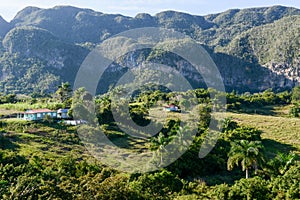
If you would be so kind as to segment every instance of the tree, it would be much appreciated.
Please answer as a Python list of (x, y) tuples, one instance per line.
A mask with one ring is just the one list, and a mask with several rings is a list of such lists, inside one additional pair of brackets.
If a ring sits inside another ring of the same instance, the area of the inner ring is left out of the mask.
[(197, 113), (199, 116), (199, 124), (198, 122), (199, 129), (203, 131), (204, 130), (208, 128), (211, 120), (211, 113), (212, 111), (210, 105), (202, 104), (200, 104), (196, 106)]
[(289, 115), (292, 117), (299, 117), (300, 109), (300, 107), (296, 104), (292, 106), (289, 111)]
[(279, 175), (283, 175), (290, 167), (291, 166), (296, 162), (297, 156), (295, 153), (283, 154), (285, 153), (278, 153), (277, 156), (268, 163), (272, 171), (272, 174), (276, 175), (275, 176)]
[(296, 163), (288, 169), (282, 176), (277, 177), (271, 181), (269, 187), (273, 194), (273, 199), (300, 199), (300, 163)]
[(229, 117), (225, 118), (222, 122), (222, 132), (225, 132), (226, 133), (237, 128), (238, 126), (236, 122), (232, 120), (232, 117)]
[(292, 92), (292, 96), (291, 99), (292, 97), (292, 102), (295, 103), (300, 101), (300, 86), (297, 86), (293, 88)]
[(261, 131), (257, 129), (252, 127), (242, 126), (240, 127), (238, 127), (230, 131), (226, 132), (225, 131), (226, 135), (225, 136), (227, 137), (229, 141), (243, 140), (256, 141), (260, 141), (261, 139), (261, 137), (262, 131)]
[(66, 82), (67, 83), (62, 83), (58, 88), (58, 89), (55, 93), (58, 99), (61, 103), (66, 103), (66, 101), (70, 99), (72, 95), (72, 89), (70, 83)]
[(166, 151), (166, 150), (165, 146), (167, 145), (169, 141), (168, 142), (168, 138), (167, 138), (161, 133), (160, 133), (156, 141), (158, 146), (157, 152), (159, 156), (160, 154), (160, 165), (164, 164), (163, 163), (163, 155)]
[(171, 172), (164, 169), (164, 170), (152, 173), (147, 174), (147, 173), (140, 176), (135, 180), (130, 183), (132, 189), (133, 188), (142, 198), (143, 199), (173, 199), (172, 195), (177, 193), (175, 192), (180, 192), (184, 186), (182, 180), (175, 175)]
[(245, 179), (241, 179), (235, 182), (235, 184), (231, 186), (230, 191), (229, 189), (228, 195), (226, 199), (230, 200), (243, 199), (247, 200), (258, 199), (263, 199), (265, 200), (272, 199), (272, 196), (270, 191), (268, 188), (268, 181), (265, 180), (260, 177), (252, 177), (254, 178)]
[(246, 171), (246, 179), (249, 178), (249, 170), (253, 165), (256, 171), (257, 170), (258, 164), (264, 161), (263, 156), (263, 155), (260, 151), (263, 147), (260, 141), (256, 141), (240, 140), (239, 142), (235, 142), (231, 143), (231, 147), (230, 151), (228, 155), (229, 157), (227, 162), (227, 166), (228, 170), (232, 170), (235, 165), (239, 166), (240, 164), (241, 166), (243, 171)]

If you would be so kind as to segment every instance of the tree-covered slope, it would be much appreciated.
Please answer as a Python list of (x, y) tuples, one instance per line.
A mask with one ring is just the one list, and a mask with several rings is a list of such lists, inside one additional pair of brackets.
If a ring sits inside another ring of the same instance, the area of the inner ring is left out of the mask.
[(197, 16), (174, 11), (165, 11), (152, 16), (145, 14), (138, 14), (135, 18), (123, 16), (118, 14), (107, 14), (87, 9), (82, 9), (69, 6), (57, 6), (50, 9), (42, 9), (34, 7), (28, 7), (20, 11), (11, 22), (14, 26), (36, 26), (47, 30), (51, 32), (56, 36), (65, 40), (76, 42), (99, 42), (109, 36), (129, 29), (143, 27), (158, 27), (173, 28), (177, 30), (182, 31), (208, 44), (223, 44), (219, 41), (225, 41), (250, 28), (273, 22), (286, 16), (295, 15), (300, 15), (300, 9), (279, 6), (259, 8), (254, 8), (239, 10), (229, 10), (222, 13), (203, 16)]
[[(143, 12), (132, 18), (117, 14), (106, 14), (88, 9), (84, 9), (67, 6), (57, 6), (49, 9), (44, 9), (33, 7), (28, 7), (20, 11), (10, 23), (0, 19), (0, 37), (2, 41), (0, 48), (0, 71), (1, 91), (24, 93), (53, 90), (53, 86), (58, 82), (65, 81), (73, 82), (78, 68), (90, 50), (105, 39), (118, 33), (135, 28), (148, 27), (160, 27), (172, 29), (186, 34), (204, 45), (217, 65), (222, 75), (227, 90), (248, 91), (261, 91), (271, 87), (275, 90), (281, 90), (292, 87), (300, 82), (298, 69), (299, 65), (299, 22), (300, 10), (296, 8), (291, 8), (280, 6), (257, 8), (229, 10), (221, 13), (204, 16), (198, 16), (172, 11), (165, 11), (152, 16)], [(148, 52), (147, 55), (152, 55), (151, 59), (158, 60), (163, 64), (175, 67), (174, 62), (177, 58), (172, 61), (172, 55), (167, 53), (163, 57), (153, 58), (154, 52)], [(107, 86), (114, 81), (111, 77), (120, 77), (121, 71), (117, 71), (117, 75), (109, 73), (105, 79), (110, 80)], [(145, 54), (142, 60), (130, 60), (133, 67), (148, 59)], [(190, 66), (183, 62), (179, 63), (179, 68), (184, 68), (189, 71)], [(40, 79), (47, 80), (43, 86), (39, 85), (42, 81)], [(124, 56), (124, 64), (131, 56)], [(193, 77), (192, 71), (187, 76)], [(42, 77), (48, 73), (47, 78)], [(17, 66), (22, 66), (23, 71)], [(34, 72), (36, 76), (30, 76)], [(29, 65), (27, 60), (31, 60)]]
[(3, 41), (3, 45), (6, 50), (0, 58), (0, 67), (1, 75), (0, 80), (1, 86), (1, 90), (8, 93), (11, 92), (22, 93), (41, 92), (43, 93), (52, 91), (63, 81), (68, 81), (72, 82), (81, 63), (89, 51), (76, 45), (66, 43), (52, 35), (49, 31), (40, 28), (25, 26), (12, 29), (6, 36)]
[(276, 63), (285, 63), (296, 67), (300, 64), (299, 60), (300, 54), (299, 45), (300, 47), (300, 15), (298, 16), (286, 17), (275, 22), (271, 24), (266, 25), (257, 27), (250, 30), (241, 34), (235, 38), (233, 40), (225, 49), (228, 51), (224, 51), (232, 55), (237, 56), (246, 60), (254, 62), (258, 62), (262, 64), (266, 64), (271, 62)]
[(287, 16), (300, 15), (300, 10), (295, 8), (286, 7), (280, 6), (275, 6), (271, 7), (254, 8), (244, 9), (234, 9), (223, 12), (218, 14), (214, 14), (205, 16), (206, 19), (216, 24), (217, 25), (207, 30), (202, 31), (199, 35), (199, 40), (210, 45), (215, 46), (224, 46), (228, 44), (234, 37), (243, 32), (255, 27), (275, 22), (275, 21)]
[[(300, 83), (300, 48), (299, 50), (300, 42), (300, 16), (289, 16), (274, 22), (274, 23), (261, 26), (251, 29), (235, 37), (229, 45), (219, 50), (225, 53), (254, 64), (258, 64), (267, 67), (273, 74), (282, 75), (294, 83)], [(278, 82), (287, 81), (285, 80), (278, 80)]]
[(117, 14), (106, 14), (88, 9), (82, 9), (69, 6), (57, 6), (50, 9), (41, 9), (33, 7), (27, 7), (18, 13), (11, 23), (15, 26), (36, 26), (48, 30), (58, 37), (71, 42), (99, 42), (110, 36), (126, 30), (142, 27), (158, 27), (173, 28), (179, 30), (184, 30), (190, 32), (196, 28), (205, 29), (213, 26), (213, 23), (207, 21), (201, 16), (195, 16), (183, 13), (172, 11), (161, 12), (154, 16), (150, 16), (149, 14), (142, 13), (133, 18), (124, 16)]

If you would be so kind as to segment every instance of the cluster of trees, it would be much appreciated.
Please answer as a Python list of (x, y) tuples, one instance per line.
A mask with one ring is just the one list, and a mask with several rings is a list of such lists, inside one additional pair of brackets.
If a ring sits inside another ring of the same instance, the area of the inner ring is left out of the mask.
[(19, 100), (17, 99), (15, 94), (7, 94), (9, 95), (1, 94), (0, 92), (0, 104), (9, 103), (15, 103)]
[(299, 117), (300, 109), (300, 86), (296, 86), (298, 87), (294, 87), (292, 92), (291, 101), (292, 99), (292, 104), (293, 104), (289, 112), (291, 116), (295, 117)]
[[(198, 89), (179, 94), (184, 97), (188, 96), (190, 99), (181, 98), (179, 101), (176, 97), (177, 93), (171, 92), (168, 93), (157, 90), (151, 92), (139, 91), (139, 93), (133, 98), (129, 100), (134, 103), (130, 105), (130, 110), (133, 118), (137, 119), (136, 122), (138, 121), (138, 112), (142, 117), (140, 119), (142, 123), (147, 113), (147, 109), (155, 105), (161, 105), (163, 101), (167, 104), (174, 104), (184, 109), (188, 109), (191, 105), (191, 103), (195, 105), (199, 103), (211, 106), (212, 101), (211, 94), (213, 94), (216, 99), (226, 98), (226, 107), (228, 111), (251, 112), (256, 112), (257, 110), (266, 106), (273, 106), (278, 105), (282, 106), (291, 105), (289, 114), (294, 117), (298, 117), (300, 112), (300, 104), (299, 106), (300, 98), (300, 86), (296, 86), (291, 92), (287, 91), (276, 93), (269, 89), (261, 93), (256, 93), (252, 94), (248, 93), (238, 94), (233, 91), (229, 93), (218, 92), (212, 89)], [(105, 94), (96, 98), (97, 114), (100, 123), (105, 123), (112, 122), (113, 118), (110, 112), (111, 108), (111, 103), (109, 95)]]
[(249, 94), (251, 93), (246, 93), (239, 95), (234, 92), (228, 93), (226, 94), (227, 104), (227, 108), (233, 110), (241, 110), (244, 108), (260, 108), (264, 106), (273, 105), (286, 105), (291, 103), (291, 93), (287, 91), (278, 93), (274, 92), (270, 89), (261, 93)]

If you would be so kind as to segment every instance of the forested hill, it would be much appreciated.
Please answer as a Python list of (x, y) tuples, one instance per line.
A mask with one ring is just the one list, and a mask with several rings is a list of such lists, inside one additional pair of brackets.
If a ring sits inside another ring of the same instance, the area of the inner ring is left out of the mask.
[[(291, 8), (279, 6), (261, 8), (237, 9), (229, 10), (221, 13), (204, 16), (198, 16), (172, 11), (161, 12), (153, 16), (144, 13), (138, 14), (134, 17), (128, 17), (116, 14), (106, 14), (88, 9), (84, 9), (67, 6), (59, 6), (49, 9), (42, 9), (34, 7), (28, 7), (20, 11), (10, 23), (0, 17), (0, 37), (2, 41), (0, 48), (0, 92), (13, 93), (47, 92), (52, 91), (62, 82), (68, 81), (72, 83), (80, 65), (91, 49), (100, 42), (115, 34), (131, 29), (145, 27), (161, 27), (173, 29), (185, 33), (201, 43), (208, 50), (221, 72), (227, 90), (248, 91), (254, 92), (272, 88), (276, 90), (281, 90), (291, 88), (300, 82), (300, 73), (299, 69), (300, 63), (300, 51), (299, 47), (300, 35), (300, 10), (296, 8)], [(187, 65), (180, 68), (187, 68), (187, 72), (192, 73)], [(161, 63), (173, 65), (166, 60)], [(154, 55), (149, 53), (144, 55)]]

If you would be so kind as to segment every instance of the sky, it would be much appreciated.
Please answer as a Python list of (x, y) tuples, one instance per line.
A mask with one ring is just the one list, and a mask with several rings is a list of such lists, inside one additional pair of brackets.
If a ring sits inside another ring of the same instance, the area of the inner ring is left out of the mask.
[(300, 0), (226, 0), (52, 0), (48, 1), (42, 0), (0, 0), (0, 15), (7, 21), (11, 21), (18, 11), (28, 6), (34, 6), (42, 8), (50, 8), (59, 5), (68, 5), (85, 8), (88, 8), (105, 13), (115, 14), (116, 13), (133, 17), (139, 13), (149, 13), (153, 15), (159, 12), (167, 10), (175, 10), (197, 15), (203, 15), (221, 12), (229, 9), (236, 8), (261, 7), (275, 5), (282, 5), (300, 8)]

